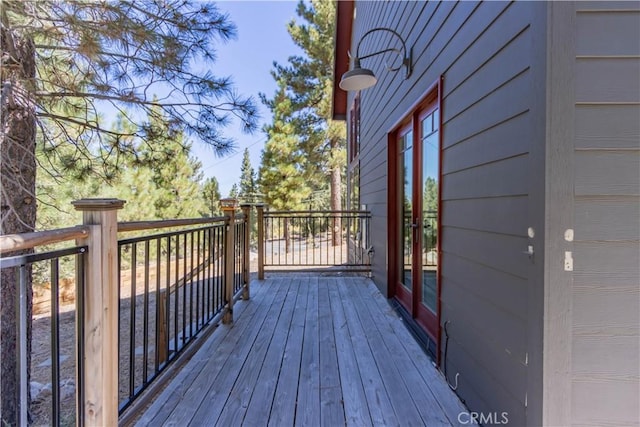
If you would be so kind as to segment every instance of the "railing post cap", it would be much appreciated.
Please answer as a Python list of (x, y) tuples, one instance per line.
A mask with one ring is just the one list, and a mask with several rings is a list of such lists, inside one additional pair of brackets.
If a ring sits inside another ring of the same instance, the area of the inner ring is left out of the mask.
[(244, 209), (249, 208), (255, 205), (251, 204), (252, 203), (242, 203), (239, 205), (241, 209)]
[(78, 211), (102, 211), (115, 210), (122, 209), (126, 201), (118, 199), (112, 198), (86, 198), (70, 202)]
[(224, 198), (220, 199), (220, 204), (223, 211), (234, 211), (238, 206), (238, 200), (235, 198)]

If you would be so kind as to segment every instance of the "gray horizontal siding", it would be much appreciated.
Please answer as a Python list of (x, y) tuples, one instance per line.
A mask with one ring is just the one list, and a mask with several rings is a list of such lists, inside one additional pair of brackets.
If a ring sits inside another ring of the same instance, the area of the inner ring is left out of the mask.
[(640, 128), (638, 124), (640, 116), (640, 104), (609, 104), (607, 105), (578, 105), (575, 110), (575, 128), (576, 134), (575, 149), (637, 149), (640, 138)]
[(607, 103), (636, 102), (640, 96), (640, 58), (636, 57), (586, 57), (576, 59), (575, 77), (576, 81), (576, 102), (581, 103)]
[(575, 233), (572, 302), (572, 341), (571, 346), (572, 421), (574, 425), (637, 426), (640, 419), (640, 227), (640, 59), (640, 10), (637, 2), (596, 2), (578, 4), (576, 9), (575, 116), (574, 175), (575, 185), (574, 218)]
[[(533, 33), (542, 29), (532, 27), (532, 15), (544, 15), (544, 7), (532, 3), (480, 2), (357, 2), (353, 41), (357, 43), (364, 32), (373, 27), (386, 27), (398, 30), (413, 49), (414, 72), (406, 81), (402, 71), (392, 73), (385, 70), (386, 57), (380, 56), (364, 60), (362, 65), (373, 70), (378, 78), (376, 86), (361, 93), (361, 146), (360, 155), (361, 201), (373, 212), (372, 241), (376, 253), (373, 262), (374, 281), (383, 292), (387, 290), (386, 271), (388, 260), (387, 230), (388, 168), (387, 135), (433, 83), (443, 74), (443, 178), (442, 233), (443, 265), (442, 321), (450, 321), (450, 377), (460, 373), (460, 394), (472, 410), (509, 411), (512, 426), (526, 423), (525, 397), (531, 378), (535, 377), (525, 362), (536, 345), (529, 331), (530, 325), (540, 313), (531, 313), (529, 259), (526, 254), (531, 168), (530, 150), (536, 139), (532, 110), (539, 112), (541, 101), (535, 92), (535, 76), (543, 71), (532, 63)], [(365, 40), (360, 52), (369, 52), (392, 39), (382, 32)]]

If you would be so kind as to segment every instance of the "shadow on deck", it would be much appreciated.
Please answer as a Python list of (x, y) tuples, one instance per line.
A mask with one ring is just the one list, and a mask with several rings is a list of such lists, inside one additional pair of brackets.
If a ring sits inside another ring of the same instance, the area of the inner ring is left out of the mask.
[(251, 426), (258, 425), (290, 426), (387, 425), (435, 426), (459, 424), (458, 414), (466, 410), (370, 279), (360, 277), (342, 277), (283, 275), (252, 282), (252, 299), (235, 304), (233, 325), (220, 325), (138, 419), (137, 425)]

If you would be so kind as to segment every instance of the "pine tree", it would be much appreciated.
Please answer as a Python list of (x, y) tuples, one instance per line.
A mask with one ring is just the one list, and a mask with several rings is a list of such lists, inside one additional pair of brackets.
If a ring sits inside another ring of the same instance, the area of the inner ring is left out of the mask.
[[(59, 157), (58, 162), (66, 172), (87, 176), (94, 175), (110, 180), (113, 170), (104, 164), (119, 165), (118, 159), (121, 154), (134, 154), (126, 138), (134, 135), (147, 143), (154, 138), (147, 117), (166, 118), (170, 127), (211, 145), (219, 155), (229, 152), (233, 143), (220, 132), (233, 116), (238, 118), (246, 130), (255, 129), (256, 113), (252, 100), (237, 96), (228, 77), (215, 77), (209, 72), (200, 72), (192, 67), (197, 63), (202, 70), (210, 70), (215, 56), (215, 43), (227, 41), (235, 35), (235, 27), (215, 6), (193, 0), (82, 1), (74, 2), (3, 0), (0, 14), (1, 72), (1, 102), (2, 132), (0, 142), (1, 183), (0, 200), (1, 211), (0, 232), (6, 234), (33, 231), (36, 224), (36, 139), (45, 158)], [(11, 271), (3, 269), (1, 278), (0, 339), (3, 357), (1, 372), (0, 409), (4, 421), (11, 425), (16, 424), (17, 408), (15, 339), (15, 279)], [(99, 112), (108, 108), (123, 112), (126, 107), (135, 111), (130, 117), (137, 123), (132, 133), (121, 133), (107, 128)], [(154, 100), (147, 94), (164, 93), (160, 100)]]
[(220, 205), (220, 200), (221, 196), (220, 194), (218, 180), (214, 177), (210, 177), (205, 181), (203, 185), (202, 190), (204, 196), (204, 200), (206, 208), (206, 215), (212, 217), (218, 216), (221, 214)]
[(239, 191), (238, 186), (236, 183), (234, 183), (231, 188), (229, 194), (229, 198), (233, 198), (236, 199), (238, 198)]
[(279, 90), (274, 99), (272, 107), (273, 115), (273, 123), (265, 128), (268, 135), (268, 139), (263, 150), (259, 172), (259, 186), (265, 198), (265, 202), (271, 207), (277, 210), (295, 210), (303, 208), (303, 202), (311, 195), (311, 188), (305, 172), (307, 161), (304, 153), (301, 149), (300, 138), (296, 132), (296, 127), (287, 119), (291, 114), (291, 101), (286, 95), (286, 89), (284, 84), (281, 80)]
[[(290, 100), (290, 110), (285, 119), (295, 128), (295, 134), (299, 136), (300, 151), (304, 153), (305, 163), (298, 166), (304, 170), (308, 181), (316, 194), (321, 193), (329, 177), (330, 201), (330, 209), (337, 210), (342, 209), (342, 183), (346, 160), (346, 130), (344, 124), (332, 121), (331, 114), (331, 105), (333, 82), (333, 64), (334, 52), (333, 39), (335, 31), (335, 2), (313, 0), (308, 4), (301, 0), (297, 7), (297, 14), (303, 21), (302, 25), (293, 21), (288, 24), (288, 31), (292, 39), (304, 52), (306, 56), (291, 56), (286, 65), (276, 64), (272, 73), (277, 82), (282, 85), (272, 100), (261, 95), (262, 101), (274, 112), (278, 105), (280, 93), (285, 93)], [(340, 244), (340, 224), (336, 221), (333, 227), (333, 245)]]
[(252, 202), (256, 196), (257, 187), (256, 186), (255, 172), (251, 164), (248, 147), (245, 149), (241, 166), (241, 174), (239, 190), (238, 194), (243, 202)]

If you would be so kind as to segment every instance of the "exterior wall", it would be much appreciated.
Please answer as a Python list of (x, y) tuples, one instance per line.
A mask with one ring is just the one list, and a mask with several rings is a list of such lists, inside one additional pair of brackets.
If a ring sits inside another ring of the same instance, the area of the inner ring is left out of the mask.
[[(640, 164), (640, 6), (638, 2), (586, 2), (555, 4), (551, 9), (551, 34), (565, 42), (555, 45), (550, 40), (551, 52), (550, 84), (552, 94), (549, 107), (548, 176), (548, 212), (557, 224), (564, 222), (565, 229), (573, 229), (574, 237), (562, 245), (551, 245), (551, 239), (563, 240), (564, 229), (556, 229), (549, 232), (548, 270), (545, 346), (549, 353), (545, 366), (545, 422), (551, 425), (640, 425), (640, 415)], [(564, 271), (564, 250), (572, 253), (573, 273)]]
[[(363, 61), (362, 66), (373, 69), (379, 79), (376, 86), (361, 92), (360, 199), (372, 211), (373, 279), (383, 292), (388, 291), (387, 197), (388, 145), (387, 135), (425, 93), (426, 89), (444, 75), (441, 112), (443, 116), (442, 211), (442, 305), (441, 323), (448, 322), (447, 372), (450, 383), (459, 374), (457, 391), (471, 410), (487, 414), (507, 412), (511, 425), (540, 425), (542, 409), (542, 337), (544, 241), (544, 199), (546, 4), (542, 2), (505, 3), (501, 2), (357, 2), (352, 42), (357, 43), (366, 30), (376, 27), (386, 27), (396, 29), (413, 49), (414, 72), (407, 81), (402, 74), (385, 71), (385, 57), (378, 56)], [(376, 33), (362, 42), (361, 53), (371, 52), (388, 40), (384, 33)], [(524, 254), (529, 244), (540, 250), (532, 259)], [(537, 231), (534, 238), (527, 237), (529, 227)], [(444, 362), (444, 338), (440, 352)]]

